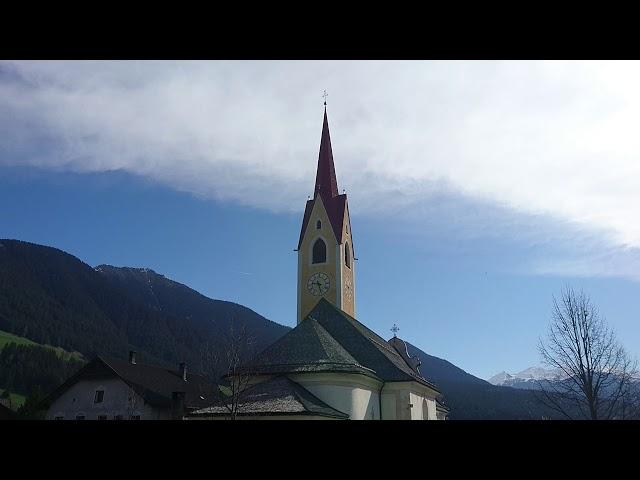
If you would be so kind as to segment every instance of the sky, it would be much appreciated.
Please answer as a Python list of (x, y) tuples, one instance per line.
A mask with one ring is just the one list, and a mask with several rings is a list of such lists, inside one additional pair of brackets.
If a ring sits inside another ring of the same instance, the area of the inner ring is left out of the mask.
[(145, 266), (214, 298), (238, 302), (281, 324), (296, 325), (296, 245), (305, 202), (313, 189), (322, 122), (324, 89), (339, 189), (348, 193), (357, 264), (357, 319), (387, 338), (394, 322), (400, 327), (399, 335), (430, 354), (439, 356), (484, 379), (504, 369), (512, 373), (540, 363), (536, 345), (549, 323), (553, 296), (566, 284), (587, 292), (632, 355), (640, 354), (640, 162), (636, 119), (640, 111), (640, 62), (517, 61), (169, 61), (72, 62), (0, 62), (0, 238), (14, 238), (59, 247), (91, 265)]

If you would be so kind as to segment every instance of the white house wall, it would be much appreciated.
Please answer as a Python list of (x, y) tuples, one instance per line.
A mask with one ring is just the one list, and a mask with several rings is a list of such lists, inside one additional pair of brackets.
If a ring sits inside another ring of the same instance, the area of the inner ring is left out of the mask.
[[(106, 415), (108, 420), (113, 420), (116, 415), (121, 415), (124, 420), (128, 420), (133, 415), (139, 415), (141, 420), (154, 419), (168, 419), (168, 413), (144, 403), (143, 398), (136, 393), (124, 382), (118, 378), (87, 380), (81, 380), (74, 384), (52, 403), (46, 414), (46, 419), (51, 420), (61, 416), (66, 420), (75, 420), (77, 415), (84, 415), (87, 420), (97, 420), (99, 415)], [(96, 390), (104, 390), (104, 396), (102, 403), (94, 403), (95, 394)]]

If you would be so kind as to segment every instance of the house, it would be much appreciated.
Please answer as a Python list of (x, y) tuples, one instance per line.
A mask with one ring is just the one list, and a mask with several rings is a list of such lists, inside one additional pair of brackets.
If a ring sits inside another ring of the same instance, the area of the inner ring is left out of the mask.
[(187, 413), (212, 403), (219, 393), (216, 385), (207, 380), (204, 376), (188, 373), (185, 364), (180, 364), (179, 369), (175, 370), (153, 365), (137, 363), (135, 351), (129, 353), (129, 361), (114, 358), (98, 356), (86, 365), (48, 396), (44, 403), (47, 408), (45, 418), (49, 420), (157, 420), (180, 419)]

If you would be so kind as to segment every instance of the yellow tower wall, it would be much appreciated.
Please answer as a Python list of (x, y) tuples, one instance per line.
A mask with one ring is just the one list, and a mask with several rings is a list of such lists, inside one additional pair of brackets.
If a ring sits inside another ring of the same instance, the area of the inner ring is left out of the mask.
[[(341, 280), (342, 300), (340, 308), (353, 317), (355, 317), (355, 267), (353, 243), (351, 235), (350, 218), (347, 205), (345, 209), (345, 214), (343, 220), (343, 232), (342, 234), (343, 242), (340, 246), (340, 263), (339, 267), (341, 271)], [(350, 262), (350, 267), (347, 267), (345, 259), (345, 250), (349, 248)], [(350, 290), (348, 287), (349, 283), (351, 286)]]
[[(307, 282), (311, 275), (317, 272), (325, 273), (330, 278), (330, 288), (323, 296), (332, 303), (350, 315), (355, 316), (355, 269), (348, 211), (347, 209), (342, 222), (344, 244), (338, 243), (321, 197), (317, 196), (298, 252), (298, 313), (297, 318), (298, 324), (313, 309), (322, 296), (315, 296), (307, 290)], [(319, 264), (312, 264), (312, 248), (317, 238), (322, 238), (327, 246), (327, 258), (325, 263)], [(349, 248), (351, 259), (351, 266), (347, 267), (345, 263), (345, 248)], [(321, 220), (321, 229), (316, 229), (317, 220)], [(347, 291), (347, 282), (351, 285), (351, 296)]]
[[(340, 281), (336, 271), (336, 255), (339, 248), (325, 207), (319, 195), (314, 204), (302, 242), (298, 252), (298, 324), (313, 309), (322, 296), (312, 295), (307, 289), (307, 282), (310, 276), (317, 272), (321, 272), (327, 274), (330, 280), (330, 287), (323, 297), (338, 306), (337, 286)], [(318, 237), (323, 239), (327, 248), (327, 257), (325, 263), (317, 264), (312, 264), (312, 249), (314, 243)], [(321, 220), (321, 230), (316, 228), (317, 220)]]

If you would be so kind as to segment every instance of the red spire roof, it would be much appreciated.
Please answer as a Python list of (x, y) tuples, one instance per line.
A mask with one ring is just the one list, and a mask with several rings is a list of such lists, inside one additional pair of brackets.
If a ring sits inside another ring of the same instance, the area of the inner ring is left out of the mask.
[(325, 107), (324, 117), (320, 148), (317, 171), (314, 198), (306, 203), (298, 246), (300, 248), (305, 231), (309, 221), (310, 215), (318, 195), (320, 195), (328, 215), (336, 238), (338, 243), (342, 243), (342, 224), (346, 210), (347, 198), (346, 194), (338, 195), (338, 190), (332, 153), (326, 109)]
[(325, 204), (338, 194), (338, 190), (330, 138), (327, 115), (325, 107), (321, 141), (317, 169), (314, 198), (320, 193), (325, 203)]

